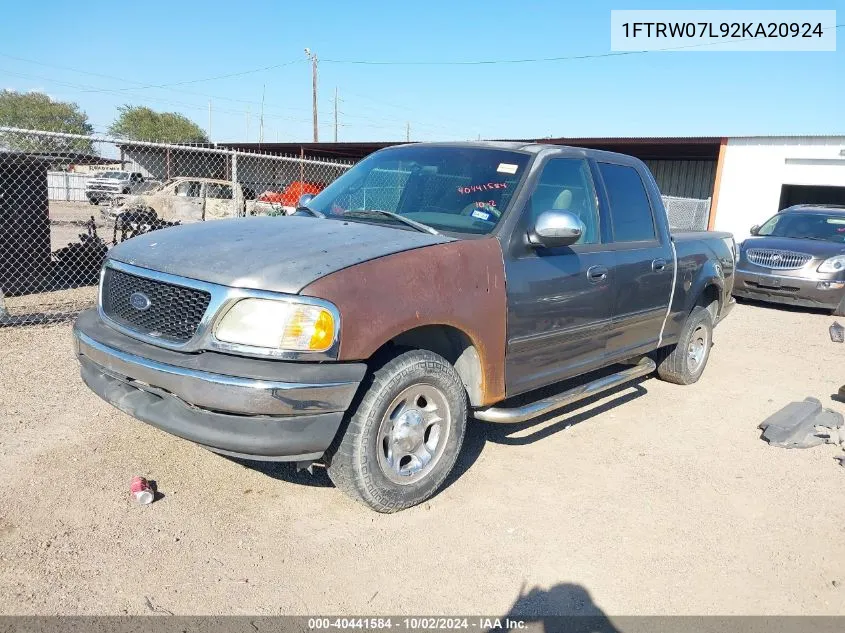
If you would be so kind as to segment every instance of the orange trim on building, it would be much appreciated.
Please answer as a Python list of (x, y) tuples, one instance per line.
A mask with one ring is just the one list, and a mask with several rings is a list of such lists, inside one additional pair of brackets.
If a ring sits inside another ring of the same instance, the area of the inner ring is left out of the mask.
[(715, 223), (723, 168), (727, 143), (728, 139), (724, 137), (721, 139), (717, 163), (713, 193), (711, 199), (711, 203), (708, 222), (708, 230), (713, 230)]

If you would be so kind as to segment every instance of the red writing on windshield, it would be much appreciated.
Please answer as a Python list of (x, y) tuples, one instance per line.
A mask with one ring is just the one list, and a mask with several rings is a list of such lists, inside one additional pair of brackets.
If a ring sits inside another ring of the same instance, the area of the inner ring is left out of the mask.
[(482, 184), (472, 185), (457, 188), (458, 193), (463, 195), (478, 192), (500, 189), (507, 189), (507, 183), (499, 182), (491, 182)]

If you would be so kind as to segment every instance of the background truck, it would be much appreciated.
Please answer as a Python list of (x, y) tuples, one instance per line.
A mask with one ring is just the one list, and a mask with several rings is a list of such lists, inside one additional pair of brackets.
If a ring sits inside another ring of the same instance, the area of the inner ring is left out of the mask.
[[(86, 197), (91, 204), (98, 204), (104, 200), (112, 200), (119, 196), (138, 192), (144, 189), (148, 183), (141, 173), (118, 170), (111, 170), (96, 174), (86, 181), (85, 190)], [(158, 183), (154, 181), (153, 186)]]
[(121, 196), (115, 199), (116, 205), (102, 213), (113, 220), (119, 214), (126, 210), (141, 208), (152, 209), (159, 219), (187, 223), (215, 219), (240, 217), (251, 213), (254, 200), (249, 200), (249, 192), (244, 189), (241, 184), (227, 180), (193, 177), (178, 177), (160, 184), (157, 188), (134, 195)]
[(221, 453), (251, 459), (296, 461), (302, 468), (319, 459), (338, 488), (380, 512), (392, 512), (421, 502), (437, 492), (457, 461), (469, 419), (512, 424), (541, 416), (572, 402), (657, 371), (662, 379), (685, 385), (697, 382), (707, 364), (715, 325), (729, 312), (737, 247), (728, 233), (671, 233), (654, 177), (641, 161), (627, 156), (578, 148), (517, 143), (411, 144), (385, 149), (363, 160), (288, 218), (256, 217), (175, 227), (136, 237), (111, 249), (102, 273), (99, 308), (82, 314), (73, 329), (83, 380), (95, 393), (136, 418)]

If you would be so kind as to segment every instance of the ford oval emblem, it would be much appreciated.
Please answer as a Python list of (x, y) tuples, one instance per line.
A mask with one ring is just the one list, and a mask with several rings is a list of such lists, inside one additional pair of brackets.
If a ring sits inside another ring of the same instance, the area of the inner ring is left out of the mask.
[(151, 306), (151, 302), (148, 296), (141, 292), (135, 292), (130, 295), (129, 300), (130, 305), (138, 311), (142, 311), (146, 310)]

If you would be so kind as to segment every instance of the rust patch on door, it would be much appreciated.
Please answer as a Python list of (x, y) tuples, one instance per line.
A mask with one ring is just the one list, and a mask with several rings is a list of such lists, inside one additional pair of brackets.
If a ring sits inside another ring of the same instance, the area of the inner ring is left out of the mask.
[(504, 366), (507, 309), (502, 251), (497, 238), (484, 238), (444, 243), (402, 252), (369, 261), (329, 274), (304, 288), (301, 294), (325, 299), (335, 304), (341, 312), (340, 360), (366, 360), (384, 344), (400, 334), (421, 326), (448, 325), (462, 331), (472, 342), (478, 353), (482, 371), (482, 405), (492, 404), (505, 397)]

